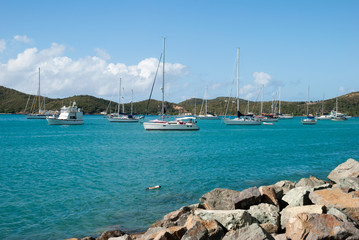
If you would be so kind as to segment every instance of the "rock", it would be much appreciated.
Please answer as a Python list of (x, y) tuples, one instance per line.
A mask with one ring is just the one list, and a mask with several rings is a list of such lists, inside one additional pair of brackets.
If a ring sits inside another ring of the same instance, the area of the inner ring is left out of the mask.
[(316, 178), (312, 176), (309, 178), (303, 178), (295, 185), (296, 189), (298, 187), (316, 187), (326, 184), (326, 182), (317, 178)]
[(214, 220), (218, 221), (226, 230), (236, 230), (238, 229), (249, 225), (256, 221), (246, 210), (195, 210), (193, 215), (197, 216), (202, 219), (205, 220), (209, 221)]
[(359, 177), (359, 162), (353, 159), (348, 159), (347, 161), (339, 165), (332, 171), (330, 173), (327, 178), (336, 183), (339, 183), (339, 180), (343, 178), (354, 177), (356, 178)]
[(291, 207), (289, 206), (282, 210), (281, 215), (281, 220), (280, 218), (281, 224), (281, 228), (284, 229), (285, 229), (288, 222), (290, 218), (294, 217), (299, 214), (301, 213), (305, 213), (312, 214), (312, 213), (321, 214), (325, 212), (325, 207), (322, 205), (306, 205), (308, 206), (303, 206)]
[(135, 239), (144, 240), (152, 240), (161, 232), (166, 230), (166, 228), (160, 227), (152, 227), (150, 228), (144, 233), (138, 236), (137, 235)]
[(285, 237), (285, 233), (281, 234), (272, 234), (272, 236), (274, 239), (275, 240), (287, 240), (286, 235)]
[(125, 235), (125, 233), (119, 230), (113, 230), (111, 231), (106, 231), (101, 234), (96, 240), (107, 240), (112, 237), (118, 237), (124, 235)]
[(290, 219), (287, 226), (286, 231), (286, 237), (293, 240), (312, 239), (346, 239), (351, 236), (355, 236), (356, 232), (350, 232), (354, 229), (348, 229), (345, 224), (333, 215), (321, 214), (314, 214), (300, 213), (295, 217)]
[(345, 178), (342, 178), (340, 179), (338, 184), (340, 188), (345, 189), (347, 188), (357, 191), (359, 190), (359, 178), (349, 177)]
[(339, 219), (344, 222), (350, 222), (356, 225), (356, 224), (352, 218), (351, 218), (343, 212), (340, 210), (334, 207), (331, 207), (327, 212), (327, 214), (333, 215)]
[(253, 187), (251, 188), (246, 189), (242, 191), (241, 191), (239, 195), (235, 197), (233, 201), (234, 205), (234, 209), (249, 209), (250, 206), (255, 205), (261, 202), (261, 195), (257, 187)]
[(204, 204), (205, 208), (209, 210), (229, 210), (233, 209), (233, 199), (238, 196), (239, 196), (240, 192), (238, 191), (227, 189), (217, 188), (213, 190), (212, 191), (205, 194), (200, 198), (200, 201), (205, 203)]
[(347, 215), (353, 219), (359, 222), (359, 191), (356, 191), (348, 193), (343, 192), (340, 188), (334, 188), (330, 189), (326, 189), (315, 191), (310, 193), (309, 197), (314, 204), (324, 205), (328, 208), (334, 207), (342, 211)]
[[(275, 187), (277, 187), (276, 193), (278, 191), (279, 194), (279, 189), (283, 191), (283, 194), (286, 194), (289, 191), (295, 187), (295, 183), (294, 183), (290, 181), (284, 180), (285, 181), (280, 181), (274, 184)], [(283, 195), (281, 196), (278, 197), (281, 198), (282, 198)]]
[(150, 226), (150, 228), (158, 227), (162, 227), (167, 228), (174, 226), (183, 226), (187, 220), (188, 216), (190, 215), (191, 209), (190, 207), (183, 207), (180, 209), (169, 213), (163, 217), (163, 219), (157, 221)]
[(181, 226), (182, 227), (174, 226), (176, 227), (171, 227), (159, 232), (154, 239), (155, 240), (180, 240), (187, 230), (185, 227)]
[(88, 237), (83, 238), (80, 240), (96, 240), (96, 238), (88, 236)]
[(310, 188), (311, 187), (296, 187), (298, 188), (294, 188), (287, 192), (282, 199), (285, 202), (290, 206), (300, 206), (312, 204), (309, 198)]
[(279, 207), (279, 203), (276, 192), (274, 187), (270, 186), (261, 186), (260, 188), (259, 186), (259, 191), (262, 197), (262, 203), (265, 203), (272, 204)]
[(107, 240), (132, 240), (132, 239), (129, 235), (125, 234), (125, 235), (118, 237), (111, 237)]
[(253, 206), (252, 205), (248, 211), (251, 215), (253, 217), (258, 221), (261, 227), (265, 230), (270, 233), (277, 233), (280, 227), (280, 221), (279, 208), (275, 206), (270, 204), (263, 203), (258, 205)]
[(230, 231), (224, 236), (223, 240), (273, 240), (274, 238), (262, 228), (260, 227), (258, 223), (254, 223), (250, 225), (239, 229), (235, 231)]
[(186, 223), (187, 230), (181, 239), (184, 240), (204, 240), (208, 239), (213, 240), (222, 239), (225, 234), (225, 229), (215, 220), (204, 220), (196, 216), (191, 215)]

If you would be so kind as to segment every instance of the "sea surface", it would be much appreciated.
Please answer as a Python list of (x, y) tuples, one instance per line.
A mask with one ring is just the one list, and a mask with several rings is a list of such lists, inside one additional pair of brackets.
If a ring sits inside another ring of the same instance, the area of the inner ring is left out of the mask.
[[(351, 119), (344, 122), (320, 121), (314, 126), (302, 126), (298, 117), (291, 120), (281, 120), (274, 125), (250, 126), (227, 126), (219, 120), (197, 120), (201, 131), (191, 132), (146, 132), (140, 123), (111, 123), (101, 116), (84, 116), (84, 125), (76, 126), (49, 126), (45, 120), (27, 120), (23, 115), (0, 115), (0, 239), (64, 239), (74, 237), (97, 236), (105, 230), (120, 229), (126, 231), (141, 231), (166, 214), (183, 206), (197, 203), (202, 195), (216, 188), (227, 188), (239, 190), (254, 186), (269, 185), (281, 180), (299, 181), (303, 177), (315, 176), (324, 180), (332, 169), (349, 158), (359, 159), (359, 119)], [(146, 190), (148, 186), (162, 185), (162, 189)]]

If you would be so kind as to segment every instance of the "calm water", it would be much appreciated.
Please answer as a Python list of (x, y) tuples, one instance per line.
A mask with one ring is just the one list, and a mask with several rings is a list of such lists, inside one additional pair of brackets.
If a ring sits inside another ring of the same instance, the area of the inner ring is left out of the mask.
[[(286, 179), (297, 181), (301, 178), (311, 175), (324, 179), (332, 169), (349, 158), (359, 159), (359, 119), (353, 119), (343, 122), (321, 121), (315, 126), (301, 126), (299, 118), (281, 121), (272, 126), (267, 125), (247, 127), (227, 126), (219, 121), (199, 120), (200, 132), (146, 132), (140, 124), (125, 124), (111, 123), (100, 116), (85, 116), (85, 124), (81, 126), (48, 126), (46, 120), (27, 120), (22, 115), (0, 115), (0, 239), (61, 239), (73, 237), (95, 236), (103, 231), (115, 228), (126, 230), (143, 230), (165, 214), (186, 205), (197, 203), (199, 198), (207, 192), (219, 187), (240, 190), (253, 186), (269, 184)], [(146, 191), (147, 186), (161, 185), (162, 189)]]

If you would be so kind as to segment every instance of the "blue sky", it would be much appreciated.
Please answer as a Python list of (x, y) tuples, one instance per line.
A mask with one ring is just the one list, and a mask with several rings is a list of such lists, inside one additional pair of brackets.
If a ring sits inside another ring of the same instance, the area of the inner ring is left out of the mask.
[[(359, 1), (333, 1), (329, 0), (305, 1), (183, 1), (138, 1), (134, 0), (80, 1), (37, 1), (1, 0), (0, 8), (0, 85), (33, 94), (37, 91), (38, 67), (41, 67), (41, 92), (48, 97), (62, 97), (86, 94), (113, 100), (117, 99), (119, 77), (123, 82), (125, 100), (129, 102), (131, 89), (134, 89), (134, 101), (147, 99), (162, 48), (162, 38), (166, 36), (166, 100), (176, 102), (193, 97), (203, 98), (205, 89), (208, 84), (208, 98), (229, 95), (235, 75), (236, 48), (240, 47), (240, 97), (255, 100), (263, 83), (264, 85), (264, 100), (271, 100), (281, 87), (282, 100), (295, 101), (307, 99), (307, 86), (310, 85), (310, 100), (321, 100), (324, 93), (326, 99), (359, 90), (359, 13)], [(160, 78), (155, 87), (154, 98), (160, 99)]]

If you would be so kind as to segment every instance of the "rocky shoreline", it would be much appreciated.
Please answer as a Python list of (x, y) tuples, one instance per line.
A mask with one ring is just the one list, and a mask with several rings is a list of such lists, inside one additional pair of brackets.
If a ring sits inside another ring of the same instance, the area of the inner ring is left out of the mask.
[[(331, 171), (328, 177), (329, 181), (316, 178), (312, 176), (308, 178), (303, 178), (297, 183), (284, 180), (269, 186), (254, 187), (239, 191), (217, 188), (203, 195), (200, 199), (200, 203), (184, 207), (176, 211), (169, 213), (151, 225), (145, 233), (127, 234), (119, 230), (103, 232), (99, 238), (87, 237), (80, 239), (83, 240), (202, 240), (206, 239), (217, 240), (245, 240), (249, 239), (258, 240), (270, 239), (281, 240), (290, 239), (294, 240), (307, 239), (359, 240), (359, 162), (353, 159), (349, 159)], [(80, 240), (79, 238), (73, 238), (70, 240)]]

